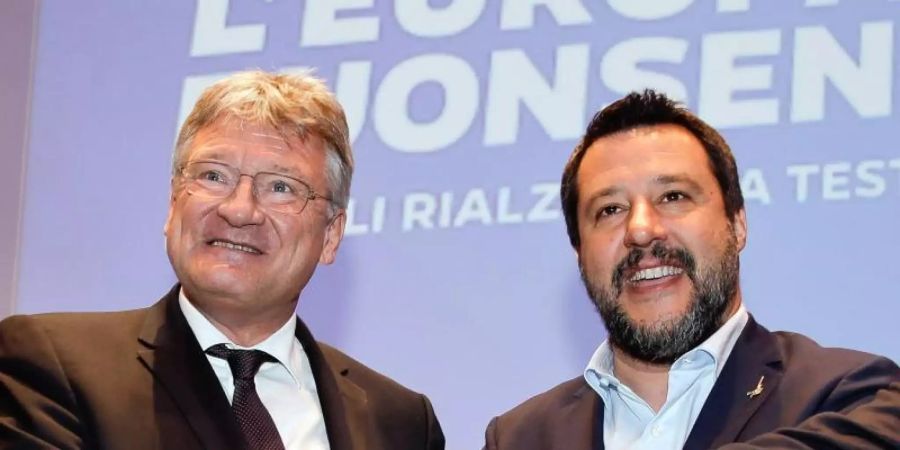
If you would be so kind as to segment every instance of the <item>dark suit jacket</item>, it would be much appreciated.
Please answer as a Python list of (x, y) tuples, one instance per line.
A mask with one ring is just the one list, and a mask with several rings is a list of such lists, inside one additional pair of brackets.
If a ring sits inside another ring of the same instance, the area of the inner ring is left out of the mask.
[[(68, 313), (10, 317), (0, 323), (0, 448), (123, 449), (236, 449), (242, 440), (226, 397), (203, 352), (179, 309), (178, 285), (159, 302), (147, 309), (108, 313)], [(330, 447), (335, 450), (365, 449), (369, 450), (444, 449), (444, 437), (428, 400), (368, 368), (335, 349), (315, 341), (306, 327), (299, 320), (296, 333), (310, 361), (322, 407)]]
[[(747, 441), (745, 445), (724, 448), (828, 449), (833, 448), (860, 449), (868, 448), (900, 449), (900, 370), (891, 360), (851, 350), (823, 348), (804, 336), (782, 332), (771, 333), (750, 317), (702, 409), (685, 443), (684, 449), (702, 449), (717, 448), (730, 443)], [(486, 449), (491, 450), (603, 450), (603, 402), (582, 377), (577, 377), (531, 399), (491, 421), (486, 432)], [(750, 398), (749, 391), (754, 390), (761, 376), (765, 377), (762, 392)]]

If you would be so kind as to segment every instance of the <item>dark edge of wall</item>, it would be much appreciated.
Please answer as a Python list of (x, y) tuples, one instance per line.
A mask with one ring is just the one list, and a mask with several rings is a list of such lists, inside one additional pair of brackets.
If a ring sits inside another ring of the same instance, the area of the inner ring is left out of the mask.
[(6, 218), (0, 220), (0, 318), (10, 315), (16, 311), (18, 290), (18, 272), (24, 205), (24, 195), (30, 128), (30, 119), (39, 14), (40, 9), (39, 0), (6, 0), (4, 15), (0, 15), (0, 53), (4, 58), (3, 83), (5, 91), (0, 91), (0, 112), (3, 116), (0, 132), (6, 145), (0, 160), (0, 199)]

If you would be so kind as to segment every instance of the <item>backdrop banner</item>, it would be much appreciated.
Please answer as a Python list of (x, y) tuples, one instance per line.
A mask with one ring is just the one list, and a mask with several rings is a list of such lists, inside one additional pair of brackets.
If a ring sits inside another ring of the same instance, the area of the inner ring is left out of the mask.
[(126, 309), (150, 305), (175, 281), (165, 253), (162, 230), (168, 207), (172, 144), (178, 127), (202, 88), (234, 71), (252, 68), (292, 72), (312, 68), (334, 89), (348, 112), (357, 163), (345, 240), (334, 265), (320, 268), (301, 298), (300, 313), (316, 335), (432, 399), (452, 449), (480, 448), (488, 419), (580, 372), (606, 333), (583, 288), (561, 214), (557, 190), (564, 163), (593, 113), (631, 90), (653, 87), (681, 100), (724, 134), (737, 156), (747, 207), (750, 239), (741, 259), (741, 283), (747, 308), (768, 328), (801, 331), (825, 345), (848, 347), (899, 358), (900, 268), (894, 255), (900, 247), (900, 145), (898, 141), (898, 0), (540, 0), (282, 0), (41, 2), (18, 279), (17, 312)]

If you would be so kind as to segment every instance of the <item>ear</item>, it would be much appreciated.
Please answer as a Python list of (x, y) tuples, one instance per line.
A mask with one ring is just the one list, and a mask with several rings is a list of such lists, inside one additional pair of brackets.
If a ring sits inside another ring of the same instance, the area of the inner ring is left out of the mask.
[(173, 216), (176, 199), (176, 179), (173, 177), (170, 182), (170, 201), (169, 208), (166, 220), (164, 226), (164, 235), (168, 236), (168, 234), (172, 225)]
[(747, 223), (745, 209), (741, 208), (736, 214), (733, 221), (733, 225), (737, 248), (739, 252), (745, 248), (747, 240)]
[(322, 251), (319, 260), (319, 264), (330, 264), (334, 262), (338, 248), (343, 237), (346, 220), (346, 214), (344, 209), (338, 209), (336, 214), (331, 219), (325, 230), (324, 241)]

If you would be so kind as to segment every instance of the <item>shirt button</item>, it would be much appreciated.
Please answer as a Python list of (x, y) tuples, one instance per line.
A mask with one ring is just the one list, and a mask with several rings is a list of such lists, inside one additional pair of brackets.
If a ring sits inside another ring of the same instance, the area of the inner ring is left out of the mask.
[(653, 437), (659, 437), (661, 433), (661, 427), (658, 425), (654, 425), (651, 429), (651, 433)]

